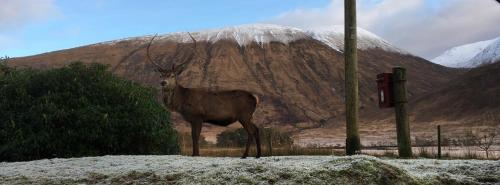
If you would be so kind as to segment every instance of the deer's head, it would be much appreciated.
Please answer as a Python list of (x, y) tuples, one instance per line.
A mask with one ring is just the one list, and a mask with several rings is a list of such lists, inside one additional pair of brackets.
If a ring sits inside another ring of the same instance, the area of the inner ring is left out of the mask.
[[(156, 66), (156, 71), (160, 73), (160, 77), (161, 79), (160, 84), (162, 87), (163, 91), (168, 92), (170, 92), (175, 89), (175, 88), (178, 84), (177, 83), (177, 77), (182, 71), (181, 67), (184, 67), (188, 61), (183, 62), (179, 65), (181, 66), (176, 66), (175, 61), (171, 62), (170, 66), (166, 67), (163, 67), (158, 63), (154, 60), (152, 58), (150, 54), (150, 48), (153, 41), (156, 37), (158, 35), (154, 35), (156, 36), (153, 36), (148, 44), (147, 49), (147, 58), (149, 62)], [(192, 35), (188, 32), (189, 36), (190, 36), (194, 43), (193, 53), (196, 49), (196, 41)]]
[(172, 73), (169, 74), (161, 75), (162, 79), (160, 83), (160, 84), (164, 90), (172, 90), (177, 86), (177, 82), (176, 75), (175, 75)]

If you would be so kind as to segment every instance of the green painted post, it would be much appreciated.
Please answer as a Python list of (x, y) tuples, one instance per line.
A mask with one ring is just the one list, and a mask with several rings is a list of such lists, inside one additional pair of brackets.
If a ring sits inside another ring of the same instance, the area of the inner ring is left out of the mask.
[(441, 157), (441, 128), (439, 124), (437, 127), (437, 135), (438, 133), (437, 137), (438, 139), (437, 138), (438, 150), (438, 159), (441, 159), (442, 155)]
[(357, 37), (356, 14), (356, 0), (345, 0), (345, 46), (344, 50), (345, 58), (345, 79), (346, 107), (346, 155), (353, 155), (360, 152), (361, 148), (360, 139), (358, 131), (358, 111), (359, 107), (358, 82), (358, 75), (357, 52)]
[(409, 120), (407, 102), (406, 73), (406, 69), (401, 67), (393, 68), (394, 98), (396, 119), (397, 139), (399, 156), (405, 158), (412, 157), (412, 153), (410, 133)]

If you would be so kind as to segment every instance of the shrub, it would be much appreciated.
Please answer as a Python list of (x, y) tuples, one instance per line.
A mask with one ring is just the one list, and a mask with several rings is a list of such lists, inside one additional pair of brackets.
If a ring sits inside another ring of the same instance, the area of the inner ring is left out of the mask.
[(7, 56), (3, 57), (0, 57), (0, 78), (10, 71), (10, 69), (7, 65), (7, 63), (9, 59), (9, 57)]
[(38, 71), (29, 69), (13, 70), (0, 77), (0, 161), (7, 161), (30, 160), (55, 157), (70, 157), (125, 154), (174, 154), (179, 152), (177, 134), (169, 122), (169, 115), (160, 104), (155, 101), (154, 91), (129, 81), (122, 80), (107, 71), (107, 67), (101, 64), (93, 64), (86, 66), (80, 63), (75, 63), (66, 67), (43, 71)]
[(237, 128), (239, 129), (230, 130), (226, 130), (222, 132), (217, 135), (217, 144), (215, 144), (219, 147), (240, 147), (245, 146), (247, 139), (247, 135), (246, 131), (242, 128)]
[[(217, 135), (217, 147), (242, 147), (246, 145), (247, 139), (247, 134), (244, 128), (239, 128), (234, 130), (228, 130), (224, 131)], [(290, 134), (288, 133), (281, 132), (275, 129), (271, 128), (260, 128), (259, 131), (259, 136), (262, 144), (268, 144), (272, 141), (272, 146), (275, 147), (288, 146), (293, 144), (293, 140)]]

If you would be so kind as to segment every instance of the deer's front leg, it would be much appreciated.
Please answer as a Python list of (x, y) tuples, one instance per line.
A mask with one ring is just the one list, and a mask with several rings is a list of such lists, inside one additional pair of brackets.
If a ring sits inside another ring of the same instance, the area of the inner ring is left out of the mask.
[(202, 124), (202, 122), (200, 121), (195, 121), (197, 122), (192, 122), (191, 125), (192, 130), (191, 135), (192, 133), (193, 151), (192, 156), (199, 156), (199, 140), (201, 132)]

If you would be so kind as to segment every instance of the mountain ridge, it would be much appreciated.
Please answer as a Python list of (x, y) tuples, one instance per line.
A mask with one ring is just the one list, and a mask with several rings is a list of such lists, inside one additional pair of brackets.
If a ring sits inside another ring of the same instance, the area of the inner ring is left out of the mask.
[(460, 68), (472, 68), (476, 67), (493, 62), (491, 60), (500, 60), (500, 37), (498, 37), (493, 39), (471, 43), (454, 47), (444, 52), (439, 56), (431, 60), (433, 62), (447, 67)]
[[(259, 45), (266, 44), (270, 42), (280, 42), (285, 44), (302, 39), (315, 39), (324, 43), (338, 51), (343, 52), (344, 36), (343, 26), (339, 25), (317, 29), (311, 29), (305, 30), (293, 27), (269, 24), (245, 24), (247, 25), (234, 26), (214, 29), (210, 29), (192, 32), (177, 32), (157, 35), (157, 41), (165, 41), (167, 40), (182, 43), (191, 43), (192, 41), (190, 34), (197, 41), (206, 41), (213, 43), (222, 40), (232, 40), (237, 42), (240, 46), (244, 46), (254, 42), (258, 43)], [(367, 49), (378, 48), (389, 51), (398, 52), (406, 54), (410, 54), (410, 53), (394, 46), (387, 41), (368, 31), (358, 27), (358, 49)], [(102, 44), (112, 44), (123, 41), (138, 41), (145, 42), (150, 40), (154, 35), (145, 35), (147, 36), (132, 37), (96, 43), (97, 45)]]
[(500, 37), (496, 39), (495, 40), (495, 41), (489, 45), (469, 61), (475, 66), (480, 66), (494, 63), (500, 61)]

